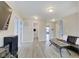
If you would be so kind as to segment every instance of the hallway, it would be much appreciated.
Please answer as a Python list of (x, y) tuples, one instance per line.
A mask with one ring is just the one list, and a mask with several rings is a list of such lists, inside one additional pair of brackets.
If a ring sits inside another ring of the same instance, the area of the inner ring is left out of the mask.
[[(21, 58), (60, 58), (60, 54), (58, 49), (54, 46), (53, 45), (49, 46), (50, 45), (49, 38), (50, 39), (55, 38), (60, 38), (64, 35), (71, 35), (75, 36), (75, 35), (79, 37), (79, 28), (77, 28), (77, 25), (79, 25), (79, 19), (78, 21), (79, 17), (78, 19), (79, 15), (79, 9), (77, 9), (79, 5), (77, 5), (77, 2), (55, 2), (57, 1), (53, 2), (54, 1), (50, 2), (52, 1), (47, 2), (45, 1), (41, 2), (43, 1), (37, 2), (39, 1), (31, 2), (33, 1), (29, 2), (30, 1), (26, 2), (22, 1), (24, 2), (9, 2), (11, 6), (12, 5), (14, 10), (16, 10), (16, 13), (17, 11), (20, 17), (21, 15), (23, 23), (23, 27), (21, 27), (22, 33), (18, 33), (20, 34), (24, 34), (23, 35), (19, 35), (20, 39), (18, 42), (20, 42), (19, 45), (21, 47), (17, 48), (19, 49), (18, 53), (18, 57)], [(71, 51), (70, 50), (71, 54), (70, 56), (65, 49), (62, 49), (62, 54), (64, 58), (73, 58), (77, 57), (75, 58), (79, 57), (79, 55), (78, 55), (75, 53)], [(34, 37), (35, 33), (37, 37), (38, 36), (37, 40), (36, 38), (35, 40)], [(33, 29), (36, 29), (37, 31), (38, 32), (34, 33)], [(47, 30), (47, 33), (46, 31), (46, 27), (51, 29)], [(45, 39), (47, 38), (46, 37), (46, 35), (47, 35), (49, 39)], [(19, 32), (21, 32), (20, 30)]]
[[(26, 44), (24, 44), (21, 48), (20, 47), (18, 52), (19, 58), (60, 58), (60, 54), (58, 49), (52, 45), (53, 46), (49, 46), (50, 43), (48, 42), (39, 41), (36, 39), (32, 42), (34, 43), (30, 43), (30, 42)], [(72, 58), (79, 57), (77, 54), (71, 51), (70, 50), (71, 54), (70, 56), (65, 49), (62, 49), (62, 52), (63, 58)]]

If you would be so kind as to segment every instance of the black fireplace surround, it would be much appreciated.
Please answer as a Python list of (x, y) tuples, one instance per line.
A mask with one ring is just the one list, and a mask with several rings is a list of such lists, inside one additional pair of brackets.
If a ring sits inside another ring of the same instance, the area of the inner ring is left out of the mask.
[(18, 36), (13, 36), (11, 37), (4, 37), (4, 46), (9, 45), (9, 51), (13, 56), (18, 57), (18, 53), (17, 55), (18, 49)]

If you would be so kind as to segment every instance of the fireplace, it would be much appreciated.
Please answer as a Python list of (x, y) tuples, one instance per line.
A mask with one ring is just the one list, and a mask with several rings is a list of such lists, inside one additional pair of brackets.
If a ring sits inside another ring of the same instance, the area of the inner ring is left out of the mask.
[(4, 46), (9, 45), (9, 51), (13, 56), (18, 57), (17, 53), (18, 51), (18, 36), (15, 36), (11, 37), (4, 37)]

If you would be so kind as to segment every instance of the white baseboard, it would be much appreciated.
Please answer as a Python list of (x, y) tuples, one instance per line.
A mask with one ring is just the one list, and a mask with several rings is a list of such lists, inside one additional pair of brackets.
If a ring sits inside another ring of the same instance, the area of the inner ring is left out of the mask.
[(41, 41), (46, 41), (44, 40), (38, 40)]
[(26, 46), (27, 44), (27, 46), (32, 44), (33, 41), (28, 41), (30, 42), (22, 42), (18, 47)]

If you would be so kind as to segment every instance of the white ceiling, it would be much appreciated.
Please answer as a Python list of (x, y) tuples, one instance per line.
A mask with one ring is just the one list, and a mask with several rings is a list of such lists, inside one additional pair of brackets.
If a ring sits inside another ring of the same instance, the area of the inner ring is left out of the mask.
[[(71, 14), (77, 12), (76, 6), (76, 2), (71, 2), (63, 1), (59, 2), (55, 1), (14, 1), (16, 2), (12, 1), (10, 2), (9, 2), (12, 6), (20, 15), (26, 19), (30, 18), (35, 15), (39, 17), (41, 19), (47, 20), (51, 20), (53, 18), (57, 19), (61, 19), (63, 17)], [(52, 13), (48, 13), (46, 9), (51, 6), (54, 7), (54, 12)]]

